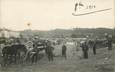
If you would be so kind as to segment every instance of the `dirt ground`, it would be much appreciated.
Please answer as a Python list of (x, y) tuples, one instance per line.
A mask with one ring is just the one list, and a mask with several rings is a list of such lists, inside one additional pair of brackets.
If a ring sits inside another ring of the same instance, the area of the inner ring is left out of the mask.
[(112, 51), (108, 51), (107, 48), (105, 48), (97, 49), (97, 55), (93, 55), (92, 50), (91, 48), (89, 51), (89, 58), (87, 59), (83, 59), (82, 56), (82, 52), (80, 48), (77, 52), (75, 46), (71, 45), (68, 45), (67, 48), (67, 59), (66, 61), (63, 57), (62, 58), (60, 53), (61, 49), (61, 46), (57, 46), (56, 48), (59, 48), (53, 52), (55, 53), (53, 54), (56, 54), (54, 58), (54, 61), (49, 62), (45, 54), (43, 57), (43, 58), (38, 61), (38, 63), (30, 65), (11, 65), (7, 67), (4, 68), (0, 67), (0, 72), (115, 72), (114, 70), (115, 68), (115, 45), (113, 45), (113, 49)]

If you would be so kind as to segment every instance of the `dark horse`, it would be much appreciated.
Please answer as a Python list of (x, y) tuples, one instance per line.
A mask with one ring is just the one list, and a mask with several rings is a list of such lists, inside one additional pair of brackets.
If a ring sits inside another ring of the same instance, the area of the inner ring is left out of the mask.
[(4, 63), (4, 65), (6, 65), (14, 63), (14, 64), (22, 62), (22, 58), (23, 60), (25, 53), (26, 55), (27, 50), (25, 46), (26, 45), (18, 44), (17, 45), (13, 45), (4, 47), (2, 50), (3, 57)]

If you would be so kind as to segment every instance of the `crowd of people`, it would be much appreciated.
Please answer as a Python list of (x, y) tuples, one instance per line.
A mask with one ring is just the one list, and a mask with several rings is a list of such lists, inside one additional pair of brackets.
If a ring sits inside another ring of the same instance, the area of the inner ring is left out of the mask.
[[(31, 63), (36, 63), (38, 60), (39, 52), (44, 50), (47, 57), (49, 61), (53, 61), (54, 60), (54, 56), (53, 52), (54, 48), (53, 45), (60, 44), (63, 46), (60, 47), (62, 47), (61, 51), (62, 50), (61, 54), (63, 58), (64, 57), (66, 60), (67, 58), (67, 49), (66, 42), (63, 43), (62, 41), (62, 44), (60, 43), (56, 43), (49, 40), (44, 40), (37, 38), (32, 38), (27, 40), (22, 38), (11, 38), (9, 39), (5, 39), (5, 42), (4, 40), (2, 44), (1, 42), (1, 56), (4, 62), (1, 63), (4, 63), (4, 67), (5, 66), (13, 62), (18, 63), (24, 63), (24, 62), (28, 63), (26, 62)], [(80, 42), (80, 46), (82, 49), (83, 57), (84, 59), (88, 59), (88, 55), (89, 47), (90, 44), (88, 44), (92, 42), (94, 44), (91, 44), (93, 49), (91, 50), (93, 50), (93, 54), (96, 55), (96, 51), (98, 43), (98, 38), (93, 39), (93, 41), (90, 41), (87, 37), (86, 39)], [(107, 45), (108, 49), (108, 50), (112, 50), (112, 36), (107, 34), (105, 34), (105, 38), (103, 42)]]
[[(90, 43), (88, 39), (87, 39), (81, 43), (82, 53), (83, 51), (83, 56), (86, 60), (88, 57), (89, 46), (90, 44), (88, 43)], [(109, 35), (105, 33), (105, 36), (103, 41), (101, 41), (105, 44), (108, 49), (108, 50), (112, 50), (112, 35)], [(98, 42), (99, 42), (97, 38), (96, 38), (91, 42), (93, 42), (92, 46), (93, 50), (92, 48), (93, 52), (93, 54), (96, 55), (96, 49), (98, 49)]]

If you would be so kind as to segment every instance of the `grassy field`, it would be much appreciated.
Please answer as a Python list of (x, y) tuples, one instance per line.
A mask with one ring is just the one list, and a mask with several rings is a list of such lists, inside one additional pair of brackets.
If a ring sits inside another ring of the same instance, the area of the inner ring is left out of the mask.
[(49, 62), (45, 54), (42, 59), (38, 61), (38, 63), (37, 64), (29, 65), (11, 65), (7, 67), (4, 68), (0, 67), (0, 72), (115, 72), (114, 70), (115, 64), (115, 55), (114, 57), (115, 53), (115, 45), (113, 45), (113, 49), (112, 51), (108, 51), (108, 49), (107, 48), (103, 48), (97, 49), (97, 55), (93, 55), (91, 48), (89, 51), (89, 58), (87, 59), (83, 59), (82, 54), (82, 52), (80, 48), (77, 52), (75, 46), (71, 45), (67, 45), (67, 60), (66, 60), (62, 57), (61, 56), (61, 46), (57, 46), (54, 48), (56, 48), (54, 52), (54, 53), (56, 56), (55, 55), (54, 60), (53, 62)]

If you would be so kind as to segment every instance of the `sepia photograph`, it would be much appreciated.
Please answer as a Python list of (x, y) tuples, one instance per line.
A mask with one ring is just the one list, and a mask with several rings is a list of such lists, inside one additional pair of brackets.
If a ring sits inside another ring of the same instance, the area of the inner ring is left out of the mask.
[(115, 1), (113, 0), (0, 0), (0, 72), (115, 72)]

